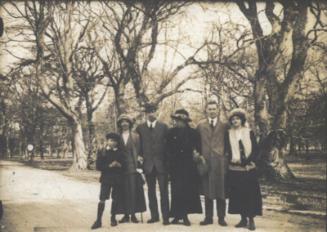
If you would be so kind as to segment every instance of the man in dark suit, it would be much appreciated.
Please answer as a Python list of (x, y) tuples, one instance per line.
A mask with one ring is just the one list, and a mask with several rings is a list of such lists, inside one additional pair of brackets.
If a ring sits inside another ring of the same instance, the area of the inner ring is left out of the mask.
[(136, 130), (140, 136), (141, 144), (141, 153), (143, 157), (143, 167), (146, 178), (148, 189), (149, 206), (151, 213), (151, 218), (146, 222), (150, 223), (159, 222), (159, 216), (156, 192), (156, 180), (158, 180), (160, 192), (161, 206), (161, 210), (163, 222), (164, 226), (169, 224), (169, 210), (168, 187), (168, 175), (167, 173), (165, 153), (166, 136), (168, 129), (167, 125), (157, 120), (156, 106), (152, 104), (145, 105), (146, 121), (145, 123), (139, 125)]

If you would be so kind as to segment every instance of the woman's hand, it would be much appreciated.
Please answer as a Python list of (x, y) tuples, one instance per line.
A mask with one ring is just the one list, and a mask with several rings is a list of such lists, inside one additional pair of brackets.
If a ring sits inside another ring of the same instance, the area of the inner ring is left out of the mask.
[(137, 155), (137, 161), (142, 164), (143, 164), (143, 157), (139, 155), (138, 157)]
[(256, 167), (255, 163), (251, 161), (248, 165), (245, 166), (246, 170), (249, 171), (256, 168)]
[(109, 164), (109, 166), (110, 168), (115, 167), (122, 167), (122, 165), (117, 161), (113, 161), (113, 162)]
[(200, 158), (200, 154), (197, 150), (193, 150), (193, 159), (196, 163), (197, 162), (199, 161), (201, 157)]

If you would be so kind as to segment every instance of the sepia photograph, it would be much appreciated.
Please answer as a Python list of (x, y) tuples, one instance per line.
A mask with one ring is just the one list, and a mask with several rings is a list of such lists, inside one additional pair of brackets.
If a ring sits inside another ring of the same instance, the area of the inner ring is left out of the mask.
[(214, 0), (210, 1), (142, 0), (0, 0), (0, 232), (192, 232), (242, 232), (247, 231), (270, 232), (326, 232), (327, 152), (327, 2), (322, 0)]

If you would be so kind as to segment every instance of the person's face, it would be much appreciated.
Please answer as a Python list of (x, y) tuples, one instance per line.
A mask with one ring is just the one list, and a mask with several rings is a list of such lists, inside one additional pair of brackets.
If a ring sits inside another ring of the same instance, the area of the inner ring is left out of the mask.
[(211, 118), (216, 118), (218, 115), (218, 106), (215, 104), (209, 104), (207, 107), (207, 115)]
[(107, 141), (108, 146), (112, 148), (116, 148), (118, 144), (116, 140), (109, 138)]
[(233, 116), (231, 120), (231, 123), (234, 128), (238, 128), (241, 127), (242, 123), (241, 118), (238, 116)]
[(182, 120), (177, 119), (175, 120), (176, 124), (176, 128), (177, 127), (181, 128), (186, 126), (186, 123)]
[(151, 122), (155, 121), (157, 117), (157, 112), (155, 111), (151, 112), (147, 112), (146, 115), (147, 119)]
[(129, 130), (130, 128), (130, 123), (126, 120), (122, 120), (120, 123), (120, 125), (123, 131)]

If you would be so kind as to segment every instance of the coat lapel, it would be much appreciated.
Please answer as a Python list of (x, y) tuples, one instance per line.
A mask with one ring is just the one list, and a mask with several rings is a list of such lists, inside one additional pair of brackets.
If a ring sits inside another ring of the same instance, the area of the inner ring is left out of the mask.
[(204, 124), (205, 133), (207, 137), (208, 141), (210, 141), (219, 131), (219, 130), (223, 129), (220, 127), (222, 126), (221, 121), (220, 123), (218, 119), (216, 125), (212, 129), (209, 123), (208, 119), (207, 119)]

